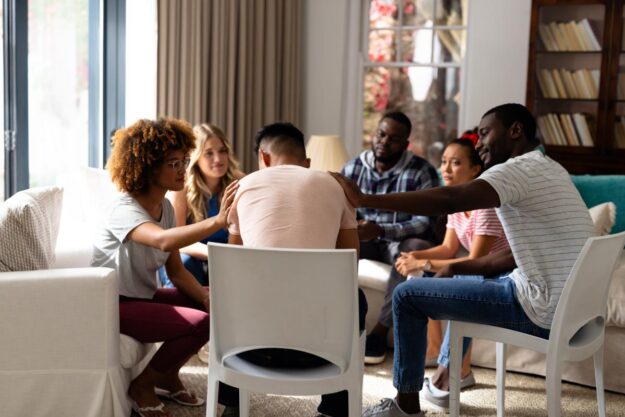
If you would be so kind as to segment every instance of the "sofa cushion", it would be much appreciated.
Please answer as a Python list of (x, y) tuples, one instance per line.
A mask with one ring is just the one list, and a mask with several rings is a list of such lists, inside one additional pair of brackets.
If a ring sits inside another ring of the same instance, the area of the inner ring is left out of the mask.
[(358, 282), (360, 287), (367, 288), (385, 293), (389, 276), (391, 271), (391, 266), (387, 264), (377, 261), (365, 259), (360, 259), (358, 263)]
[(595, 236), (602, 236), (610, 234), (615, 222), (616, 212), (616, 206), (611, 201), (606, 203), (600, 204), (589, 209), (589, 212), (592, 219), (595, 233)]
[(56, 241), (58, 236), (60, 215), (61, 215), (63, 190), (58, 187), (38, 187), (22, 191), (17, 193), (7, 200), (0, 207), (0, 229), (2, 233), (2, 239), (0, 239), (0, 272), (46, 269), (54, 262)]
[(610, 201), (614, 203), (616, 207), (616, 218), (612, 233), (617, 233), (625, 230), (625, 175), (572, 175), (572, 180), (579, 192), (588, 207), (592, 207), (602, 203)]
[(104, 223), (111, 207), (118, 193), (110, 179), (108, 171), (100, 169), (82, 167), (60, 176), (58, 184), (64, 188), (63, 209), (59, 236), (56, 248), (56, 261), (52, 268), (81, 267), (86, 267), (90, 265), (93, 248), (94, 236)]

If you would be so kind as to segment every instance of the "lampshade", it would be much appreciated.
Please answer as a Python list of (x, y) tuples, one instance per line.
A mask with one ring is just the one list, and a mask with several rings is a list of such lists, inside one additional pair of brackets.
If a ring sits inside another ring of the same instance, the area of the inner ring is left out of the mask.
[(338, 135), (312, 135), (309, 140), (306, 149), (307, 156), (311, 159), (311, 164), (310, 168), (325, 171), (340, 171), (348, 159), (346, 150), (341, 140)]

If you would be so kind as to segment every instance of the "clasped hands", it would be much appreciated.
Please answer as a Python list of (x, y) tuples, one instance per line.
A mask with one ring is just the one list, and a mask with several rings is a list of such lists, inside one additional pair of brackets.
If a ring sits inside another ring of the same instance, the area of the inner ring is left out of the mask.
[(423, 259), (419, 259), (413, 252), (401, 252), (399, 256), (396, 260), (394, 265), (396, 270), (403, 276), (414, 275), (424, 269), (427, 260)]
[[(402, 276), (415, 275), (419, 272), (424, 270), (425, 266), (428, 262), (428, 260), (418, 258), (414, 252), (401, 252), (394, 265), (396, 269)], [(453, 270), (454, 263), (450, 263), (439, 268), (434, 277), (438, 278), (441, 277), (452, 277), (456, 274)]]

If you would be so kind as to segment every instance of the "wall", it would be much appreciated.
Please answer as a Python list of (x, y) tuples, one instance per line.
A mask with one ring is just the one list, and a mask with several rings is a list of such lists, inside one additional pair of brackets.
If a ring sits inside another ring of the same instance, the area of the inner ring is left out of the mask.
[[(302, 129), (308, 138), (311, 134), (341, 134), (350, 156), (357, 155), (359, 148), (359, 126), (349, 122), (356, 120), (360, 104), (357, 88), (362, 79), (358, 68), (359, 22), (359, 6), (365, 0), (304, 0), (303, 41)], [(467, 58), (463, 88), (464, 94), (459, 123), (461, 129), (475, 126), (483, 113), (492, 106), (506, 102), (525, 102), (531, 0), (469, 0)]]
[(346, 28), (348, 0), (304, 0), (303, 28), (304, 34), (302, 41), (303, 54), (302, 95), (302, 128), (307, 138), (314, 134), (341, 134), (342, 128), (343, 101), (342, 101), (344, 85), (343, 80), (347, 36)]
[(531, 0), (469, 0), (468, 30), (464, 92), (462, 113), (459, 122), (461, 130), (471, 128), (478, 124), (482, 114), (493, 106), (508, 102), (525, 103), (529, 39)]

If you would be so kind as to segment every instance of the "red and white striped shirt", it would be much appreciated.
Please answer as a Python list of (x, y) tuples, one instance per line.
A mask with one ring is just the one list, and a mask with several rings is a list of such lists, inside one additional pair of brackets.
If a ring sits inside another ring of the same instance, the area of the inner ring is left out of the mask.
[(470, 252), (471, 245), (475, 235), (479, 235), (495, 237), (496, 239), (489, 253), (491, 253), (509, 248), (509, 245), (502, 226), (497, 216), (495, 209), (480, 209), (471, 211), (468, 217), (464, 212), (451, 214), (448, 216), (447, 227), (455, 230), (457, 236), (460, 242), (465, 249)]

